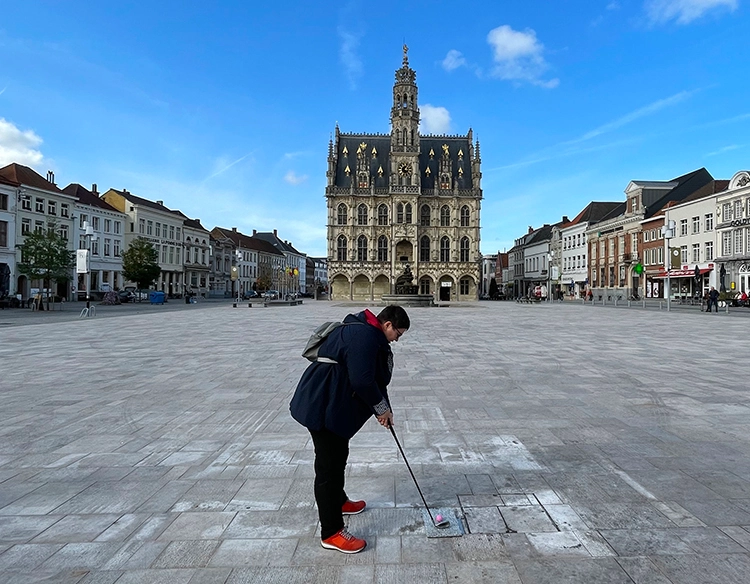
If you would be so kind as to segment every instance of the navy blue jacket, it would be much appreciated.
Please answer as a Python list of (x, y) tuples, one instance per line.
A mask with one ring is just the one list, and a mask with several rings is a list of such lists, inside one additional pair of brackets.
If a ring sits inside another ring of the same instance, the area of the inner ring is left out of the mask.
[(390, 408), (387, 391), (391, 379), (393, 359), (389, 343), (381, 329), (368, 323), (364, 311), (355, 315), (348, 315), (343, 321), (348, 324), (337, 328), (325, 339), (319, 349), (318, 356), (336, 360), (336, 364), (317, 362), (311, 363), (302, 375), (290, 404), (291, 416), (304, 426), (312, 430), (326, 429), (345, 438), (353, 437), (374, 413), (383, 413), (385, 407)]

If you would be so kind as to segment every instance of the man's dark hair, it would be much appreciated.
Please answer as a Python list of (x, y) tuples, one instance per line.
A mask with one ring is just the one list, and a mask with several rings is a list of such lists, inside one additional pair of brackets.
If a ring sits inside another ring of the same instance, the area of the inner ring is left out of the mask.
[(409, 329), (410, 325), (410, 320), (406, 312), (403, 307), (396, 305), (388, 305), (377, 316), (378, 321), (382, 324), (390, 321), (395, 328), (400, 329)]

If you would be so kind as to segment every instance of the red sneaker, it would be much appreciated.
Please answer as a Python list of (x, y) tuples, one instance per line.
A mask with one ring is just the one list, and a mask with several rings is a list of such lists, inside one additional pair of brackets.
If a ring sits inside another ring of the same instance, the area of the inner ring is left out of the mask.
[(366, 508), (366, 502), (362, 500), (356, 501), (347, 500), (342, 507), (342, 515), (353, 515), (361, 513)]
[(363, 550), (366, 546), (366, 541), (363, 539), (357, 538), (351, 534), (344, 528), (332, 536), (320, 541), (323, 548), (337, 550), (344, 553), (351, 554), (357, 553)]

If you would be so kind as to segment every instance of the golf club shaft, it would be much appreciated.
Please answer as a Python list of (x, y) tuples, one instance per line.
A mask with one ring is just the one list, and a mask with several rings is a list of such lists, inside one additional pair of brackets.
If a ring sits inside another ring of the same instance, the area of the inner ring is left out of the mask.
[(435, 524), (435, 520), (428, 505), (424, 496), (419, 486), (416, 478), (411, 468), (405, 455), (402, 447), (397, 437), (394, 429), (392, 425), (393, 424), (389, 424), (389, 428), (392, 434), (400, 452), (408, 469), (416, 487), (421, 497), (425, 507), (434, 525)]

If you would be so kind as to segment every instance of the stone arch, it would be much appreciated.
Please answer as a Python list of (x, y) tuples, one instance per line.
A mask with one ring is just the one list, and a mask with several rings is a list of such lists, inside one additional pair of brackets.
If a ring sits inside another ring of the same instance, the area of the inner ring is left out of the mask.
[(389, 294), (391, 291), (391, 285), (390, 278), (386, 275), (381, 273), (376, 276), (373, 281), (372, 286), (372, 292), (374, 300), (378, 300), (384, 294)]
[(355, 276), (352, 280), (351, 300), (371, 300), (371, 283), (369, 278), (366, 274), (360, 273)]
[(419, 294), (431, 294), (435, 295), (436, 289), (433, 278), (427, 274), (423, 274), (419, 279), (417, 283), (419, 287)]
[[(444, 274), (439, 277), (436, 293), (438, 301), (448, 301), (457, 299), (456, 280), (451, 274)], [(449, 283), (451, 286), (444, 285), (444, 283)]]
[[(461, 275), (458, 279), (458, 283), (456, 292), (459, 300), (472, 300), (476, 298), (478, 281), (474, 275), (466, 273)], [(468, 280), (468, 290), (463, 288), (465, 281)]]
[(349, 300), (351, 293), (351, 284), (348, 277), (344, 273), (334, 274), (329, 283), (330, 291), (330, 296), (332, 300)]

